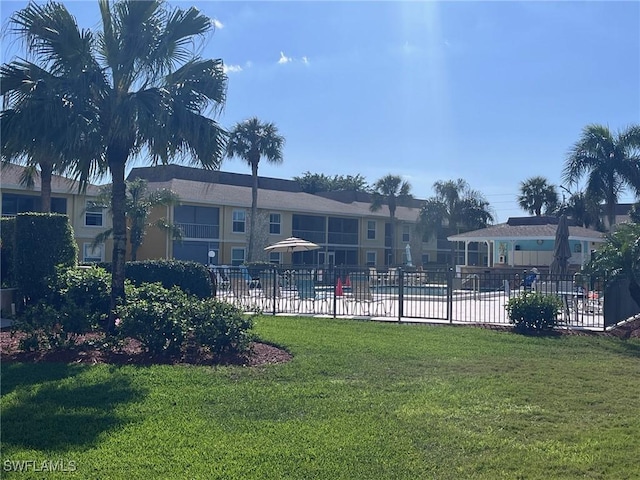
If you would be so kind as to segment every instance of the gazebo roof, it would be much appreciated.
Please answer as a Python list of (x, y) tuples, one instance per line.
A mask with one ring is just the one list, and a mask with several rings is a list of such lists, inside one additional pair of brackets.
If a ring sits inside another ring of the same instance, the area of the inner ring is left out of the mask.
[[(527, 240), (531, 239), (554, 240), (557, 227), (557, 218), (551, 217), (526, 217), (522, 218), (510, 218), (507, 222), (476, 230), (446, 237), (450, 241), (466, 241), (481, 242), (495, 240)], [(573, 240), (595, 242), (604, 242), (604, 234), (598, 231), (577, 226), (569, 226), (569, 238)]]

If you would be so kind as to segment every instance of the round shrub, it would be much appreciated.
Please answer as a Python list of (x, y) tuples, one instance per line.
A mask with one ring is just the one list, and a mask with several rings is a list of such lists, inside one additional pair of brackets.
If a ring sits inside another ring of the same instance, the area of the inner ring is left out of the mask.
[(240, 353), (247, 350), (253, 337), (250, 331), (253, 326), (253, 321), (252, 317), (244, 315), (241, 309), (229, 303), (209, 298), (194, 305), (190, 317), (190, 324), (196, 344), (217, 355), (228, 353)]
[(511, 324), (513, 324), (516, 330), (525, 332), (550, 330), (557, 326), (558, 322), (557, 318), (562, 309), (562, 302), (556, 295), (546, 295), (536, 292), (525, 292), (523, 295), (509, 299), (506, 307)]
[(119, 317), (115, 322), (121, 336), (137, 339), (150, 354), (172, 357), (179, 355), (185, 339), (186, 319), (189, 310), (188, 302), (196, 299), (187, 296), (178, 286), (167, 290), (159, 283), (153, 283), (127, 289), (127, 303), (119, 307), (117, 312)]

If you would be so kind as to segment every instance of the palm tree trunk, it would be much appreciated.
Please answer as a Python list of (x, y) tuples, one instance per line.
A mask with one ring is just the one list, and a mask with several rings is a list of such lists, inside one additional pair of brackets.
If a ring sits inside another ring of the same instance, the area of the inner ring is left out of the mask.
[(109, 161), (109, 167), (111, 171), (112, 181), (112, 200), (111, 200), (113, 220), (113, 248), (112, 269), (111, 296), (109, 317), (107, 325), (107, 332), (112, 333), (115, 329), (116, 307), (125, 302), (125, 292), (124, 285), (125, 281), (126, 241), (126, 195), (125, 172), (126, 155), (123, 159), (115, 159)]
[(250, 217), (248, 250), (247, 255), (247, 261), (250, 262), (254, 261), (253, 257), (255, 237), (255, 224), (257, 213), (258, 189), (258, 161), (251, 161), (252, 175), (252, 201)]
[(43, 213), (51, 213), (51, 192), (52, 172), (53, 168), (51, 163), (47, 161), (40, 162), (41, 192), (41, 204), (40, 211)]

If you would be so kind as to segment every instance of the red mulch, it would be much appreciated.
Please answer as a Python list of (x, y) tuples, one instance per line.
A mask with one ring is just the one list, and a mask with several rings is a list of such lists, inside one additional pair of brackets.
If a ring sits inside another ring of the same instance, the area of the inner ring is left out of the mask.
[[(19, 341), (24, 335), (20, 333), (13, 334), (9, 331), (0, 331), (0, 353), (3, 362), (53, 362), (98, 364), (96, 363), (119, 364), (136, 364), (140, 365), (159, 364), (229, 365), (257, 366), (282, 363), (291, 360), (292, 356), (284, 350), (269, 344), (253, 342), (249, 351), (241, 355), (231, 355), (220, 358), (201, 351), (186, 352), (181, 358), (171, 359), (150, 356), (143, 351), (139, 342), (130, 338), (117, 348), (102, 346), (103, 335), (91, 334), (79, 338), (75, 348), (33, 352), (25, 352), (19, 349)], [(625, 339), (632, 338), (640, 338), (640, 318), (635, 319), (607, 332), (596, 332), (584, 330), (571, 330), (557, 329), (553, 333), (559, 335), (567, 335), (612, 336)], [(512, 331), (511, 327), (490, 325), (482, 325), (482, 327), (503, 331)]]
[(199, 351), (193, 351), (187, 352), (180, 358), (153, 357), (145, 352), (138, 341), (131, 339), (127, 339), (124, 344), (114, 348), (103, 344), (104, 335), (100, 334), (91, 334), (83, 336), (78, 339), (74, 348), (70, 348), (32, 352), (22, 351), (19, 347), (19, 341), (25, 335), (19, 332), (13, 334), (9, 331), (0, 331), (0, 350), (2, 362), (51, 362), (96, 364), (100, 363), (125, 365), (130, 364), (144, 365), (157, 364), (229, 365), (256, 366), (288, 362), (293, 357), (283, 349), (268, 344), (257, 342), (252, 342), (247, 353), (239, 355), (229, 355), (222, 357), (216, 357), (207, 352)]

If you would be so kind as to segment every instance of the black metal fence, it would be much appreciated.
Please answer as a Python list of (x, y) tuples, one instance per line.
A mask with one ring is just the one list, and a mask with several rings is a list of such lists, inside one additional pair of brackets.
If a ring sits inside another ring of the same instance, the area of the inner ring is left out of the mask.
[(554, 295), (561, 299), (563, 307), (558, 320), (568, 327), (604, 329), (609, 325), (604, 316), (605, 283), (602, 278), (578, 274), (562, 276), (524, 272), (520, 274), (508, 274), (494, 271), (481, 273), (465, 274), (445, 269), (364, 268), (356, 267), (309, 268), (280, 266), (266, 266), (261, 268), (229, 267), (217, 273), (217, 295), (248, 310), (258, 310), (272, 314), (320, 315), (332, 317), (373, 317), (377, 319), (404, 322), (420, 322), (509, 324), (506, 308), (509, 299), (527, 292), (538, 292), (545, 295)]

